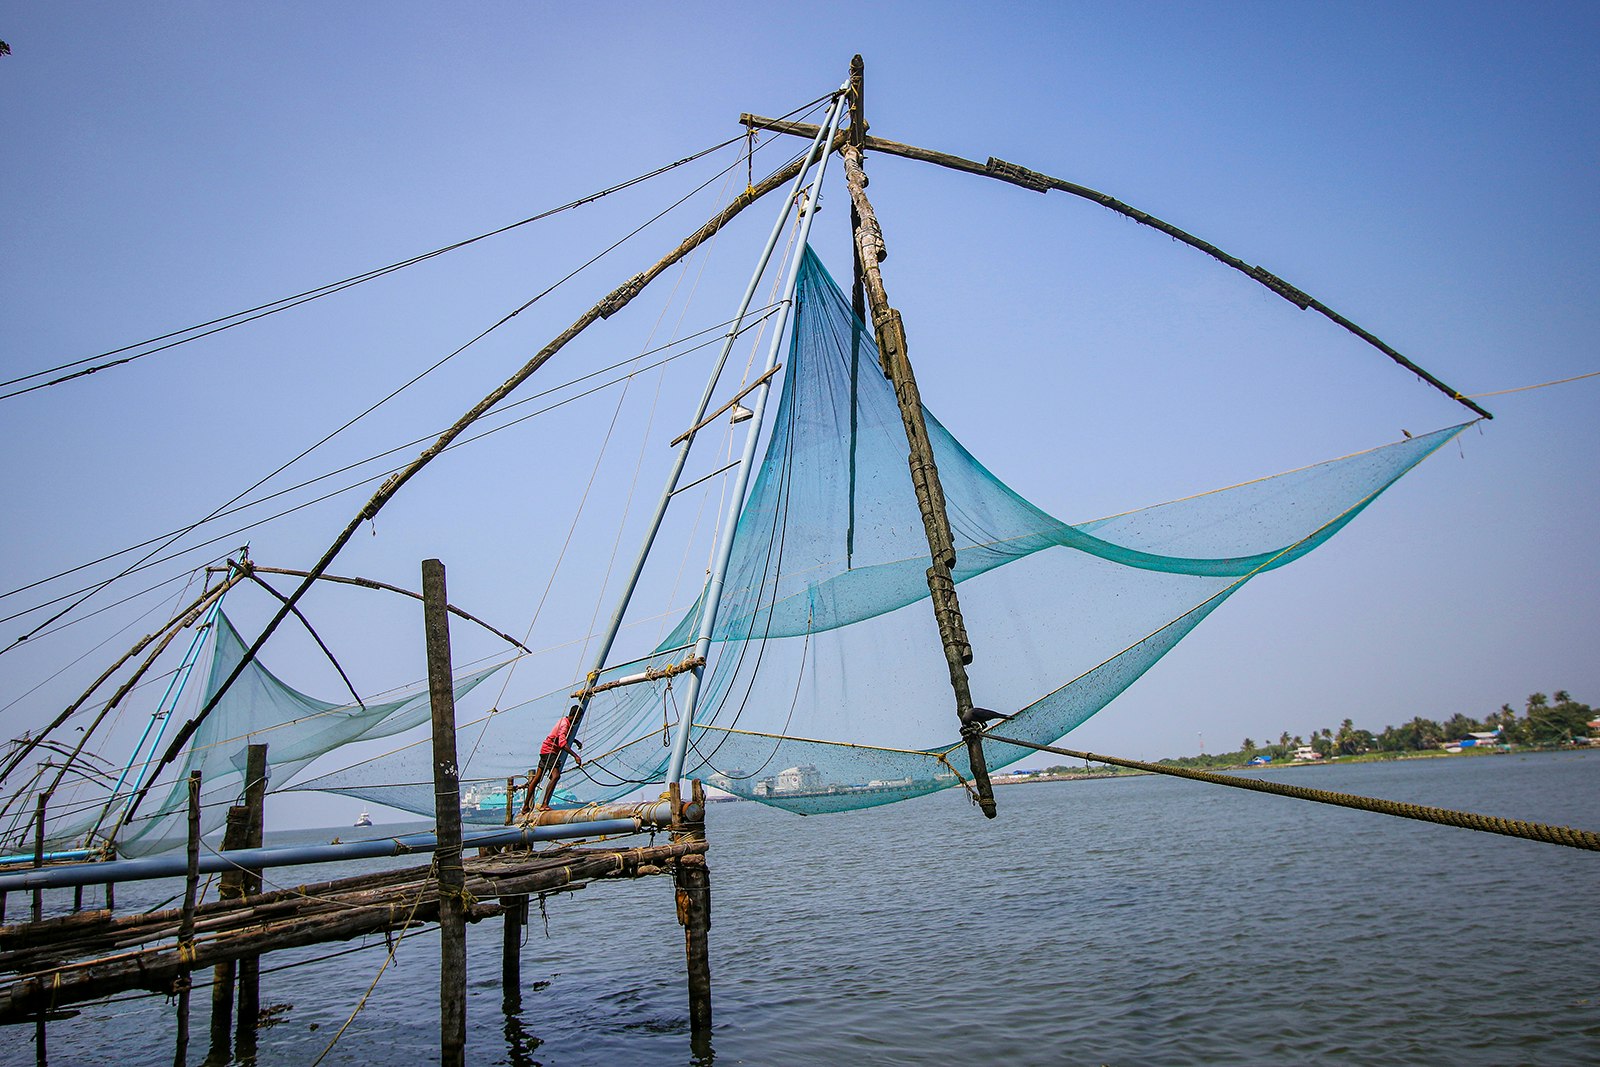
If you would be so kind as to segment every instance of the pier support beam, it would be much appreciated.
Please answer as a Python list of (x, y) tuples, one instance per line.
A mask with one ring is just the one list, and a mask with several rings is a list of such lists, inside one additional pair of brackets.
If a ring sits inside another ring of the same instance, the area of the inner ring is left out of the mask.
[(529, 899), (526, 895), (514, 897), (501, 897), (500, 902), (503, 909), (502, 977), (503, 1009), (508, 1013), (520, 1010), (520, 956), (522, 935), (528, 913)]
[[(228, 1063), (233, 1027), (237, 964), (231, 961), (215, 965), (213, 972), (209, 1047), (205, 1063), (219, 1065)], [(247, 842), (250, 812), (245, 805), (234, 805), (228, 809), (223, 842), (223, 851), (245, 848)], [(243, 872), (237, 869), (222, 873), (217, 896), (223, 901), (243, 898), (242, 880)]]
[[(188, 869), (185, 884), (185, 892), (178, 933), (178, 950), (180, 958), (193, 955), (193, 943), (199, 872), (201, 771), (192, 771), (188, 779), (187, 844)], [(177, 1031), (174, 1061), (175, 1067), (186, 1067), (189, 1035), (192, 972), (185, 970), (176, 980), (177, 1004)]]
[(438, 843), (435, 858), (439, 903), (440, 950), (440, 1027), (442, 1067), (463, 1067), (466, 1034), (465, 877), (462, 861), (460, 796), (445, 577), (445, 568), (438, 559), (428, 559), (422, 565), (424, 613), (432, 719), (436, 828)]
[[(257, 1047), (257, 1031), (260, 1013), (259, 976), (259, 956), (252, 955), (239, 959), (238, 966), (236, 1057), (241, 1063), (253, 1063)], [(245, 848), (261, 848), (264, 838), (264, 802), (268, 781), (267, 744), (248, 745), (245, 784)], [(259, 870), (241, 870), (239, 882), (240, 893), (242, 897), (260, 894), (262, 887), (262, 877)]]
[[(710, 1048), (712, 1017), (709, 951), (710, 907), (711, 900), (709, 870), (703, 854), (683, 856), (675, 866), (675, 894), (678, 920), (684, 928), (692, 1048), (696, 1056), (705, 1058)], [(680, 822), (673, 835), (674, 841), (705, 841), (704, 822)], [(693, 807), (704, 813), (704, 794), (700, 780), (695, 780), (692, 786)], [(679, 801), (673, 784), (674, 803)]]

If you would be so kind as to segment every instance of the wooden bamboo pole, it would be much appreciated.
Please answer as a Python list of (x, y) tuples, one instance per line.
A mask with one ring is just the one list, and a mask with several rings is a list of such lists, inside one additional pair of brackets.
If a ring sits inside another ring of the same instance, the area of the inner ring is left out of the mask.
[[(404, 468), (389, 477), (345, 527), (280, 608), (203, 707), (180, 730), (162, 756), (158, 768), (176, 759), (192, 736), (302, 596), (326, 570), (364, 522), (372, 520), (395, 494), (484, 414), (491, 410), (590, 325), (623, 309), (649, 283), (717, 233), (746, 208), (799, 173), (803, 160), (794, 160), (734, 198), (729, 205), (680, 242), (678, 246), (646, 270), (629, 279), (589, 309), (506, 380), (477, 403)], [(134, 799), (129, 809), (136, 809), (149, 790), (148, 784)]]
[(926, 575), (931, 598), (979, 805), (985, 817), (994, 818), (997, 812), (982, 745), (981, 724), (972, 718), (974, 708), (966, 666), (973, 658), (952, 573), (957, 560), (943, 491), (924, 419), (921, 399), (909, 358), (905, 333), (899, 312), (889, 304), (879, 264), (886, 256), (886, 248), (875, 212), (866, 195), (867, 178), (862, 165), (860, 145), (846, 143), (841, 149), (853, 210), (855, 244), (872, 317), (883, 371), (894, 386), (908, 445), (908, 463), (932, 559)]
[(422, 565), (423, 600), (432, 718), (436, 830), (438, 842), (435, 859), (439, 904), (440, 951), (440, 1031), (442, 1067), (463, 1067), (466, 1035), (465, 876), (462, 860), (460, 801), (452, 672), (448, 622), (445, 567), (438, 559), (428, 559)]
[(503, 1008), (507, 1013), (520, 1009), (520, 958), (522, 933), (526, 921), (529, 901), (526, 895), (512, 897), (501, 897), (500, 903), (503, 910), (502, 929), (502, 980)]
[[(186, 877), (184, 902), (178, 937), (178, 953), (180, 960), (192, 960), (194, 945), (194, 920), (199, 874), (201, 771), (195, 770), (188, 777), (188, 826), (187, 843), (188, 869)], [(177, 1030), (174, 1067), (186, 1067), (189, 1036), (190, 997), (192, 985), (192, 971), (186, 968), (178, 973), (175, 984), (177, 994)]]
[[(223, 1064), (228, 1060), (233, 1028), (233, 1014), (237, 964), (233, 961), (216, 964), (213, 970), (208, 1063)], [(250, 809), (242, 804), (229, 807), (222, 847), (224, 851), (246, 847), (250, 816)], [(222, 873), (216, 903), (223, 904), (244, 898), (243, 871), (236, 869)]]
[[(251, 910), (254, 901), (313, 890), (311, 886), (229, 904), (235, 916), (230, 928), (195, 940), (191, 956), (180, 956), (169, 938), (154, 947), (62, 962), (76, 955), (76, 945), (64, 942), (23, 969), (0, 992), (0, 1023), (29, 1018), (40, 1009), (94, 999), (171, 980), (180, 971), (213, 966), (226, 960), (401, 929), (438, 920), (438, 887), (425, 868), (414, 868), (411, 881), (361, 893), (339, 896), (336, 903), (304, 899), (307, 915), (259, 914)], [(705, 841), (686, 840), (622, 851), (591, 852), (576, 850), (530, 856), (526, 871), (512, 866), (492, 879), (473, 877), (468, 887), (478, 899), (465, 915), (472, 922), (502, 914), (501, 904), (490, 898), (523, 896), (553, 891), (592, 879), (640, 876), (706, 850)]]
[[(324, 573), (315, 576), (316, 580), (354, 586), (374, 590), (393, 592), (420, 601), (422, 593), (367, 578), (331, 575)], [(446, 605), (447, 610), (458, 617), (479, 626), (522, 651), (532, 654), (532, 650), (515, 638), (456, 606)], [(309, 571), (252, 565), (254, 572), (305, 578), (311, 575)]]
[[(235, 1042), (236, 1058), (245, 1063), (255, 1057), (260, 1014), (259, 953), (248, 953), (237, 961), (237, 1017)], [(246, 848), (260, 848), (264, 839), (264, 804), (268, 781), (268, 746), (264, 744), (250, 744), (247, 749), (244, 804), (248, 814), (246, 824)], [(259, 894), (263, 885), (260, 870), (240, 871), (240, 889), (245, 898)]]
[[(683, 856), (674, 867), (675, 892), (678, 920), (684, 928), (690, 1015), (691, 1044), (697, 1057), (707, 1060), (712, 1026), (712, 1010), (709, 955), (710, 908), (711, 904), (709, 871), (703, 853)], [(686, 822), (680, 818), (673, 834), (674, 841), (705, 842), (704, 822)], [(692, 782), (692, 797), (700, 812), (704, 813), (704, 797), (702, 783), (697, 779)]]
[(140, 654), (148, 645), (173, 628), (186, 628), (218, 596), (243, 576), (235, 576), (226, 581), (217, 589), (208, 590), (159, 629), (143, 637), (97, 678), (92, 685), (40, 732), (10, 755), (0, 773), (1, 785), (35, 748), (64, 723), (111, 677), (126, 663)]
[[(32, 865), (36, 868), (43, 867), (45, 827), (48, 804), (51, 794), (47, 789), (37, 797), (35, 819), (35, 847)], [(32, 891), (31, 910), (31, 919), (35, 924), (42, 920), (42, 889), (36, 888)]]
[[(991, 156), (984, 164), (963, 157), (866, 135), (858, 147), (936, 165), (1005, 182), (1041, 193), (1054, 189), (1095, 202), (1108, 209), (1165, 234), (1250, 277), (1303, 310), (1314, 310), (1361, 339), (1436, 389), (1487, 420), (1494, 415), (1407, 358), (1378, 337), (1263, 267), (1252, 265), (1191, 234), (1148, 213), (1091, 188), (1037, 172)], [(770, 119), (746, 113), (741, 115), (741, 123), (753, 129), (765, 129), (808, 138), (815, 137), (818, 127), (814, 124)]]
[[(49, 795), (48, 791), (38, 796), (36, 810), (35, 850), (33, 866), (37, 868), (43, 866), (44, 832)], [(35, 1041), (36, 1063), (41, 1066), (47, 1064), (47, 1017), (45, 1009), (41, 1006), (35, 1021)], [(31, 920), (37, 924), (42, 918), (42, 890), (35, 889), (32, 896), (31, 909)]]

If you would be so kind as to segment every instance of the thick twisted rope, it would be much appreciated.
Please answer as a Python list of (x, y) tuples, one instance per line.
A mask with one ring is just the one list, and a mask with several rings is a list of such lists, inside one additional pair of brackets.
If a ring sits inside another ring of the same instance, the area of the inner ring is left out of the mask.
[(988, 739), (1006, 744), (1122, 767), (1388, 815), (1600, 852), (1600, 833), (1566, 827), (1309, 788), (1145, 762), (1044, 745), (988, 733)]

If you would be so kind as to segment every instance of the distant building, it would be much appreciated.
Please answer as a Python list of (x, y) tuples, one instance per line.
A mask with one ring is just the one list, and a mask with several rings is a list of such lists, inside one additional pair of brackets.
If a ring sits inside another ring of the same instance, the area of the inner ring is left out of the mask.
[(773, 792), (780, 793), (811, 792), (820, 791), (823, 787), (821, 774), (815, 766), (807, 764), (785, 769), (777, 775)]
[(1486, 732), (1471, 732), (1465, 737), (1452, 744), (1461, 748), (1490, 746), (1498, 742), (1500, 731), (1496, 730)]

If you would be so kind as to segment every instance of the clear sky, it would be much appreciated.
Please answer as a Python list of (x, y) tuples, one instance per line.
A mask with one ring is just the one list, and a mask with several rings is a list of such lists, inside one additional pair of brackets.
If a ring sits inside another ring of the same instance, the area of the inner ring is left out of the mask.
[[(736, 135), (740, 111), (780, 115), (836, 87), (855, 51), (866, 56), (868, 114), (874, 134), (980, 159), (994, 155), (1108, 192), (1284, 276), (1470, 395), (1600, 371), (1600, 216), (1596, 209), (1599, 10), (1590, 4), (642, 4), (178, 4), (8, 5), (0, 10), (0, 191), (0, 377), (15, 378), (392, 262), (524, 218)], [(1344, 454), (1470, 417), (1346, 333), (1183, 246), (1090, 204), (874, 155), (868, 165), (889, 248), (885, 280), (905, 317), (926, 402), (994, 473), (1057, 516), (1083, 520)], [(1245, 590), (1070, 742), (1083, 748), (1153, 758), (1330, 726), (1484, 714), (1539, 689), (1599, 703), (1600, 378), (1483, 400), (1498, 417), (1425, 464), (1324, 549)], [(0, 403), (0, 593), (192, 522), (475, 335), (734, 160), (730, 149), (658, 181), (245, 328)], [(445, 559), (454, 600), (521, 636), (569, 543), (529, 643), (555, 647), (592, 625), (629, 486), (650, 500), (705, 363), (700, 352), (655, 377), (578, 402), (443, 459), (363, 532), (333, 569), (415, 587), (422, 557)], [(661, 254), (713, 210), (719, 179), (695, 198), (269, 485), (267, 492), (439, 430), (607, 290)], [(551, 386), (726, 318), (771, 211), (757, 207), (719, 241), (707, 266), (674, 276), (535, 376)], [(182, 580), (0, 656), (0, 726), (10, 735), (48, 718), (180, 596)], [(420, 623), (405, 602), (319, 591), (306, 608), (368, 692), (421, 676)], [(369, 487), (139, 573), (69, 618), (175, 576), (249, 537), (261, 563), (306, 567), (359, 507)], [(333, 700), (340, 684), (301, 635), (287, 631), (265, 657), (288, 681)], [(847, 203), (837, 166), (813, 243), (837, 274), (848, 275)], [(582, 657), (571, 645), (511, 682), (523, 697), (563, 683)], [(0, 600), (6, 617), (113, 572), (105, 564)], [(247, 635), (271, 613), (259, 595), (229, 601)], [(647, 587), (661, 606), (687, 600), (669, 572)], [(460, 661), (495, 651), (457, 628)], [(769, 170), (799, 146), (776, 142), (755, 160)], [(0, 622), (5, 645), (43, 617)], [(595, 469), (582, 522), (570, 524)]]

